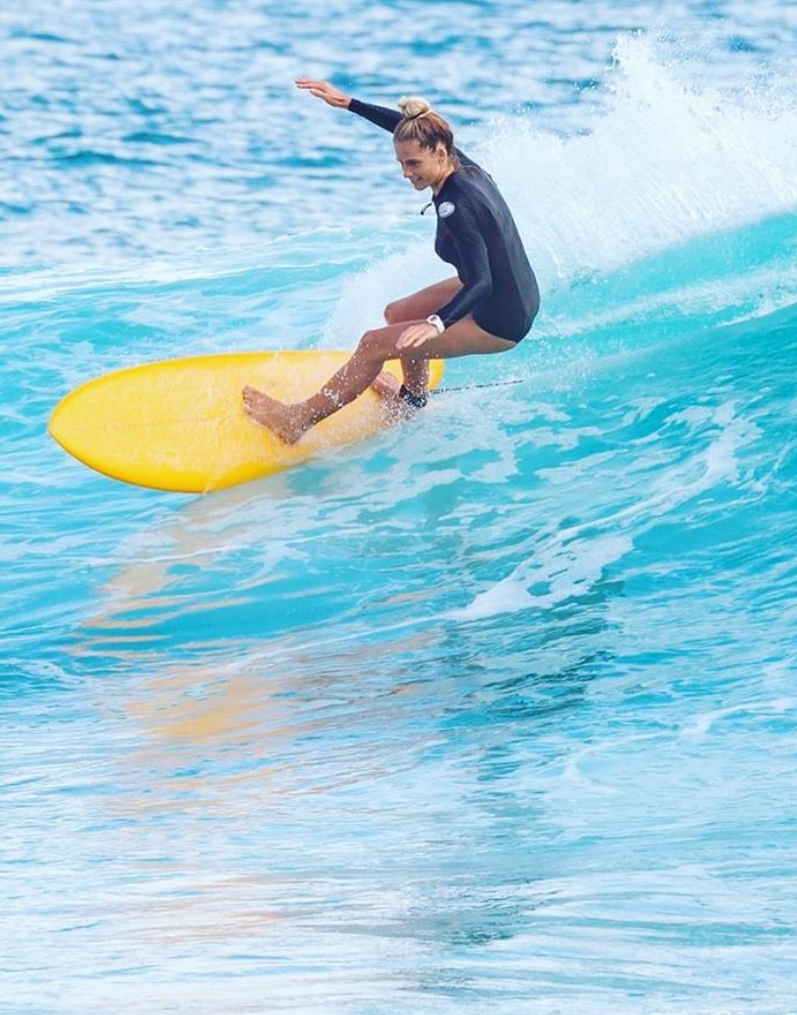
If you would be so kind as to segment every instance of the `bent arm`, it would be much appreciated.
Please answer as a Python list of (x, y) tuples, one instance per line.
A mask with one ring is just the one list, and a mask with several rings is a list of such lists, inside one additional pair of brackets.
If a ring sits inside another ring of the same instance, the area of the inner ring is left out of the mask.
[(493, 282), (487, 246), (479, 227), (474, 212), (465, 205), (459, 204), (455, 212), (449, 219), (449, 227), (458, 255), (457, 264), (463, 284), (462, 289), (447, 303), (436, 312), (443, 322), (446, 328), (471, 313), (477, 305), (489, 297), (493, 290)]

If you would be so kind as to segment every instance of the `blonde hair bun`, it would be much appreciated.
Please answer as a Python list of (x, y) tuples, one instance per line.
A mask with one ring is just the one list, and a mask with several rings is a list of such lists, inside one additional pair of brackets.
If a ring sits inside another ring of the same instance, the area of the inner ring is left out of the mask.
[(429, 102), (423, 98), (419, 97), (402, 97), (399, 101), (398, 105), (405, 119), (416, 119), (430, 112), (432, 108)]

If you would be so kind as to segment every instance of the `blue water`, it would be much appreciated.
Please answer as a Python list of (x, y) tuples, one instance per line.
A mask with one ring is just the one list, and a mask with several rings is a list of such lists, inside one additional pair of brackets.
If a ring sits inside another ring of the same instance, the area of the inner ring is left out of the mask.
[[(787, 1015), (796, 1011), (797, 565), (797, 166), (796, 9), (792, 2), (473, 2), (291, 3), (76, 0), (55, 10), (39, 1), (1, 11), (0, 343), (2, 723), (0, 1009), (3, 1015), (298, 1012), (679, 1015)], [(323, 76), (365, 99), (393, 104), (401, 94), (426, 93), (454, 122), (459, 143), (492, 171), (514, 210), (542, 284), (544, 306), (532, 337), (510, 355), (450, 363), (445, 393), (411, 423), (282, 475), (196, 499), (117, 485), (70, 460), (45, 434), (50, 409), (69, 388), (103, 371), (151, 359), (211, 351), (352, 345), (390, 300), (446, 275), (432, 253), (432, 224), (395, 166), (387, 136), (292, 89), (299, 73)]]

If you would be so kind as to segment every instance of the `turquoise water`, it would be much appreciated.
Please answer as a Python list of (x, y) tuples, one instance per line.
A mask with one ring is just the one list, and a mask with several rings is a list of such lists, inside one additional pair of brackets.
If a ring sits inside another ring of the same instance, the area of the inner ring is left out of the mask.
[[(797, 108), (793, 3), (450, 2), (272, 6), (205, 0), (187, 9), (78, 0), (53, 15), (42, 3), (0, 14), (6, 85), (0, 93), (2, 268), (0, 279), (2, 510), (0, 592), (2, 724), (0, 1010), (4, 1014), (300, 1012), (701, 1015), (795, 1012), (797, 621), (797, 439)], [(445, 275), (431, 251), (433, 226), (393, 164), (387, 137), (292, 90), (294, 75), (327, 76), (363, 98), (392, 103), (401, 93), (426, 92), (454, 120), (460, 142), (493, 172), (515, 211), (541, 281), (544, 304), (533, 338), (506, 356), (450, 363), (444, 393), (410, 424), (286, 474), (199, 499), (117, 485), (70, 460), (46, 435), (47, 416), (62, 393), (99, 372), (155, 358), (237, 349), (351, 345), (389, 300)]]

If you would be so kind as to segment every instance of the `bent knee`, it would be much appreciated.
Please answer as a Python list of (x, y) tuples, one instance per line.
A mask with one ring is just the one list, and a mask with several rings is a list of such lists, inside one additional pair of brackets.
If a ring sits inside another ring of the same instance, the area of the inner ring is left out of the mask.
[(387, 304), (383, 312), (385, 321), (389, 325), (400, 323), (406, 319), (405, 300), (398, 300)]
[(365, 332), (362, 336), (358, 344), (358, 351), (362, 354), (366, 354), (376, 359), (380, 358), (384, 359), (385, 355), (387, 351), (384, 330), (374, 329)]

